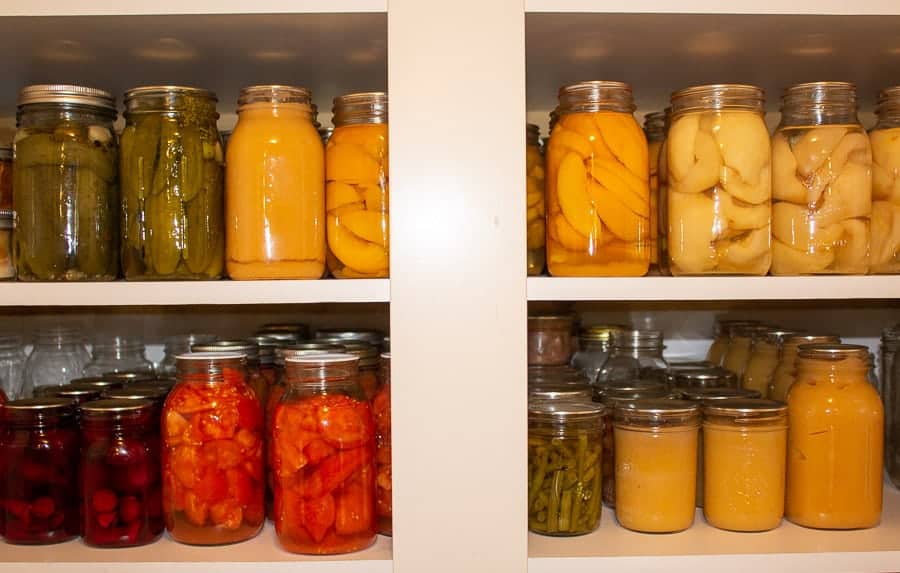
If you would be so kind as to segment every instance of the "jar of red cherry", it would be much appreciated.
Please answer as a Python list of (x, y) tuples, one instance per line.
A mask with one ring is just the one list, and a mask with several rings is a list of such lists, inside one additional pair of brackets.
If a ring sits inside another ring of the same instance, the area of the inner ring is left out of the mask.
[(158, 416), (154, 403), (144, 400), (102, 399), (81, 404), (81, 452), (80, 481), (82, 506), (82, 534), (86, 544), (98, 547), (125, 547), (142, 545), (152, 542), (161, 535), (164, 528), (162, 512), (161, 483), (159, 466), (160, 450)]
[(0, 533), (9, 543), (28, 544), (44, 544), (61, 542), (79, 536), (79, 507), (77, 470), (79, 455), (79, 444), (75, 418), (75, 406), (69, 399), (53, 398), (35, 398), (7, 402), (2, 408), (3, 422), (0, 432)]
[(245, 359), (243, 353), (187, 353), (176, 357), (177, 383), (169, 395), (164, 406), (162, 462), (163, 468), (163, 507), (167, 530), (176, 541), (198, 545), (214, 545), (238, 542), (254, 537), (260, 530), (264, 521), (263, 414), (257, 398), (246, 382)]

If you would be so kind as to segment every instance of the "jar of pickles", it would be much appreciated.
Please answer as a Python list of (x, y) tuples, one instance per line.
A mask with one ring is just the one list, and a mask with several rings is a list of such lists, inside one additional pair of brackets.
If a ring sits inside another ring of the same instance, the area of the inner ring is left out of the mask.
[(782, 119), (772, 138), (773, 195), (772, 218), (773, 250), (772, 275), (865, 274), (869, 268), (869, 228), (872, 209), (872, 153), (868, 137), (858, 119), (856, 89), (853, 84), (841, 82), (817, 82), (794, 85), (786, 90), (782, 102)]
[(325, 215), (324, 156), (322, 143), (311, 120), (310, 91), (304, 88), (276, 85), (262, 85), (243, 88), (238, 99), (238, 120), (229, 143), (226, 160), (226, 217), (227, 273), (233, 279), (319, 279), (325, 270)]
[(878, 122), (869, 134), (871, 144), (873, 161), (872, 168), (872, 198), (870, 260), (870, 271), (874, 273), (895, 274), (900, 273), (900, 85), (880, 91), (876, 111)]
[(798, 354), (797, 379), (788, 396), (788, 412), (789, 416), (786, 517), (798, 525), (823, 529), (853, 529), (873, 527), (880, 523), (882, 509), (883, 407), (875, 389), (867, 382), (868, 350), (865, 346), (837, 344), (802, 345)]
[(608, 358), (611, 348), (611, 338), (614, 331), (628, 329), (626, 325), (590, 325), (582, 328), (578, 336), (578, 349), (572, 357), (571, 364), (575, 369), (583, 371), (588, 380), (593, 380)]
[(16, 277), (16, 271), (13, 254), (14, 214), (13, 210), (9, 209), (0, 209), (0, 281), (5, 280), (14, 280)]
[(666, 112), (660, 111), (646, 114), (644, 118), (644, 130), (648, 145), (649, 179), (649, 191), (650, 219), (649, 223), (650, 235), (650, 272), (657, 270), (659, 249), (658, 238), (660, 224), (658, 218), (660, 210), (659, 201), (659, 162), (661, 149), (666, 136)]
[(795, 380), (797, 372), (797, 357), (800, 345), (819, 344), (835, 344), (840, 343), (840, 338), (833, 335), (807, 335), (801, 334), (788, 337), (783, 343), (779, 361), (772, 378), (768, 391), (768, 399), (786, 401), (789, 391)]
[(156, 366), (156, 371), (159, 376), (174, 377), (176, 373), (176, 355), (190, 353), (192, 345), (209, 343), (216, 340), (216, 336), (211, 334), (181, 334), (167, 337), (164, 340), (164, 356), (161, 362)]
[(153, 363), (146, 358), (144, 343), (139, 339), (132, 339), (120, 336), (100, 337), (92, 346), (92, 359), (85, 367), (83, 372), (85, 376), (97, 376), (109, 374), (115, 372), (123, 372), (142, 373), (150, 377), (153, 377)]
[(272, 471), (274, 475), (275, 527), (280, 544), (288, 551), (311, 554), (332, 554), (356, 551), (372, 545), (376, 536), (376, 441), (372, 411), (357, 381), (357, 357), (346, 354), (326, 354), (286, 359), (287, 391), (276, 406), (271, 429), (273, 450)]
[(671, 107), (666, 107), (663, 112), (663, 128), (662, 139), (659, 145), (657, 164), (658, 200), (657, 225), (657, 263), (660, 274), (666, 276), (671, 276), (671, 271), (669, 267), (668, 232), (668, 182), (669, 176), (668, 157), (668, 132), (671, 120)]
[(79, 536), (78, 465), (79, 447), (74, 408), (70, 400), (55, 398), (36, 398), (9, 401), (2, 408), (3, 422), (0, 426), (0, 457), (3, 461), (4, 470), (0, 475), (0, 533), (8, 543), (31, 544), (44, 544), (61, 542)]
[(592, 382), (596, 386), (601, 387), (613, 381), (627, 381), (636, 379), (655, 378), (663, 380), (668, 366), (663, 357), (663, 332), (655, 330), (617, 330), (612, 332), (612, 350), (609, 357)]
[(163, 510), (168, 531), (175, 541), (196, 545), (216, 545), (241, 541), (254, 537), (260, 530), (265, 519), (264, 501), (263, 416), (258, 400), (246, 382), (244, 354), (235, 353), (198, 353), (177, 356), (178, 383), (168, 396), (163, 412), (162, 439)]
[(334, 99), (333, 115), (334, 131), (326, 147), (326, 209), (328, 256), (328, 268), (336, 278), (369, 278), (389, 276), (389, 178), (388, 105), (387, 94), (380, 92), (346, 94)]
[(391, 414), (391, 353), (382, 353), (380, 357), (381, 361), (381, 385), (378, 389), (372, 401), (372, 406), (375, 428), (376, 449), (375, 466), (376, 475), (375, 484), (376, 488), (375, 493), (377, 528), (379, 534), (392, 535), (392, 455)]
[(570, 315), (542, 315), (528, 317), (528, 365), (559, 366), (568, 364), (574, 352), (572, 335), (574, 322), (574, 317)]
[(149, 544), (159, 537), (164, 529), (159, 463), (160, 450), (159, 431), (159, 413), (153, 402), (134, 400), (97, 400), (81, 406), (81, 498), (84, 502), (82, 513), (82, 534), (86, 544), (98, 547), (125, 547)]
[(17, 126), (14, 148), (13, 201), (16, 213), (15, 251), (18, 279), (28, 281), (79, 281), (114, 280), (119, 274), (119, 188), (117, 174), (117, 148), (113, 124), (117, 115), (114, 97), (107, 92), (92, 88), (69, 85), (32, 85), (21, 90), (18, 103)]
[(779, 360), (782, 343), (789, 337), (798, 334), (798, 331), (787, 330), (778, 328), (769, 328), (758, 333), (754, 340), (750, 357), (747, 363), (741, 383), (743, 388), (756, 390), (767, 396), (769, 387), (772, 383)]
[(224, 265), (225, 234), (224, 229), (223, 150), (217, 127), (216, 96), (207, 90), (174, 86), (147, 86), (128, 90), (125, 95), (126, 126), (121, 138), (120, 172), (122, 189), (122, 262), (125, 278), (131, 280), (152, 280), (215, 279), (221, 276)]
[(643, 276), (649, 269), (651, 243), (648, 150), (644, 133), (632, 115), (635, 108), (630, 85), (621, 82), (592, 81), (563, 86), (559, 91), (559, 119), (553, 128), (547, 151), (547, 247), (548, 269), (553, 276)]
[(668, 167), (668, 248), (672, 275), (740, 274), (745, 275), (766, 275), (771, 263), (770, 227), (771, 223), (771, 152), (768, 132), (764, 119), (764, 94), (762, 89), (754, 86), (734, 84), (718, 84), (686, 88), (672, 94), (672, 119), (667, 141)]
[(527, 276), (541, 275), (545, 264), (545, 238), (546, 234), (544, 184), (545, 177), (544, 162), (540, 147), (540, 130), (538, 126), (533, 124), (526, 124), (526, 190), (527, 212), (526, 220), (527, 234)]
[(259, 348), (255, 342), (239, 340), (220, 340), (207, 343), (196, 344), (191, 347), (191, 352), (196, 352), (212, 354), (218, 353), (227, 354), (242, 354), (245, 358), (244, 362), (245, 382), (253, 392), (262, 407), (267, 403), (268, 384), (262, 374), (260, 367), (260, 361)]

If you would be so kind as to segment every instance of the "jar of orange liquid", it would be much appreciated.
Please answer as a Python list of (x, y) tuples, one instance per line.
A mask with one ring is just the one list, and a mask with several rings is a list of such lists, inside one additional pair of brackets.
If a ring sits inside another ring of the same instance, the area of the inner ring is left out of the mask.
[(834, 335), (814, 335), (799, 334), (787, 337), (782, 344), (779, 360), (768, 388), (768, 399), (786, 401), (788, 393), (795, 380), (797, 369), (797, 358), (800, 345), (841, 343), (840, 338)]
[(785, 474), (787, 429), (787, 407), (783, 402), (755, 399), (734, 398), (706, 403), (703, 410), (704, 471), (704, 514), (708, 522), (715, 527), (734, 531), (765, 531), (777, 527), (781, 522), (784, 511)]
[(229, 141), (226, 156), (226, 270), (231, 279), (319, 279), (325, 270), (325, 205), (324, 154), (321, 140), (312, 123), (309, 90), (290, 86), (266, 85), (243, 88), (238, 99), (239, 119)]
[(826, 529), (852, 529), (873, 527), (879, 524), (882, 510), (883, 428), (883, 406), (875, 388), (867, 380), (869, 361), (868, 347), (863, 346), (838, 344), (802, 345), (799, 350), (797, 378), (788, 395), (788, 413), (789, 417), (786, 516), (791, 521), (802, 526)]
[(616, 517), (622, 526), (635, 531), (650, 533), (667, 533), (685, 530), (692, 525), (695, 513), (695, 492), (700, 406), (683, 400), (649, 399), (637, 401), (615, 410), (615, 449)]
[(798, 331), (794, 331), (777, 328), (769, 328), (756, 338), (752, 348), (751, 354), (744, 372), (742, 387), (758, 391), (763, 394), (767, 394), (769, 386), (772, 382), (779, 360), (782, 345), (785, 340), (791, 336), (798, 334)]

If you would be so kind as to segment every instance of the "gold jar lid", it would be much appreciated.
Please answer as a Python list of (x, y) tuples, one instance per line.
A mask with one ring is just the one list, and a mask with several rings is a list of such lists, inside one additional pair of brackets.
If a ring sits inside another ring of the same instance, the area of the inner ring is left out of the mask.
[(72, 401), (64, 398), (50, 397), (41, 397), (39, 398), (29, 398), (9, 401), (2, 405), (1, 409), (13, 412), (30, 412), (40, 414), (70, 415), (74, 413)]
[(95, 388), (103, 390), (111, 388), (124, 386), (124, 382), (120, 379), (116, 379), (104, 376), (95, 376), (93, 377), (83, 377), (70, 380), (69, 385), (76, 386)]
[(591, 387), (585, 384), (543, 383), (544, 384), (528, 385), (528, 397), (530, 401), (563, 400), (573, 401), (590, 402), (592, 398), (592, 391)]
[(131, 414), (151, 410), (155, 406), (153, 402), (146, 400), (110, 399), (102, 399), (82, 404), (80, 408), (82, 416), (86, 418), (103, 417), (125, 414)]
[(601, 324), (597, 325), (593, 325), (583, 326), (579, 333), (579, 337), (584, 340), (608, 342), (611, 338), (614, 331), (628, 330), (630, 326), (615, 324)]
[(836, 335), (821, 335), (799, 334), (787, 337), (783, 342), (783, 346), (799, 347), (800, 345), (817, 344), (840, 344), (840, 338)]
[(684, 370), (676, 372), (675, 377), (675, 384), (681, 390), (692, 388), (733, 387), (737, 386), (737, 378), (735, 373), (721, 367), (715, 366), (710, 368), (703, 368)]
[(565, 85), (559, 89), (558, 96), (559, 101), (558, 112), (561, 115), (572, 113), (606, 111), (612, 111), (632, 114), (636, 108), (633, 98), (632, 87), (627, 83), (616, 81), (594, 80)]

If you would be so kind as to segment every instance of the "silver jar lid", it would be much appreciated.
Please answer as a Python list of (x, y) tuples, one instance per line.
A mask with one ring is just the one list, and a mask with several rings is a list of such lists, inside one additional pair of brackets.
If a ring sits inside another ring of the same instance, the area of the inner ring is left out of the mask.
[(12, 228), (12, 223), (13, 225), (15, 215), (13, 209), (0, 209), (0, 223), (4, 224), (6, 228)]
[(322, 329), (315, 332), (315, 339), (325, 339), (342, 342), (351, 341), (365, 341), (380, 346), (384, 338), (384, 334), (378, 330), (370, 329)]
[(663, 341), (663, 333), (658, 330), (649, 330), (629, 329), (627, 330), (616, 330), (611, 333), (611, 339), (613, 347), (622, 349), (637, 348), (658, 348), (662, 347)]
[(548, 400), (564, 400), (573, 401), (590, 402), (592, 398), (592, 391), (591, 386), (575, 384), (561, 384), (546, 383), (542, 384), (528, 385), (528, 396), (529, 400), (543, 401)]
[(528, 407), (528, 416), (529, 422), (548, 422), (559, 424), (570, 422), (578, 422), (597, 421), (598, 427), (605, 410), (603, 405), (595, 402), (585, 401), (551, 400), (529, 400)]
[(112, 111), (116, 111), (115, 99), (111, 93), (95, 88), (74, 85), (60, 84), (39, 84), (25, 87), (19, 92), (18, 105), (23, 106), (32, 104), (51, 103), (88, 106)]
[(222, 340), (205, 343), (197, 344), (191, 346), (191, 353), (220, 353), (229, 354), (238, 353), (244, 355), (248, 361), (255, 361), (259, 359), (259, 346), (254, 342), (246, 340)]
[(306, 366), (327, 366), (345, 364), (355, 364), (359, 362), (359, 357), (351, 354), (343, 353), (317, 353), (305, 355), (285, 357), (285, 363)]

